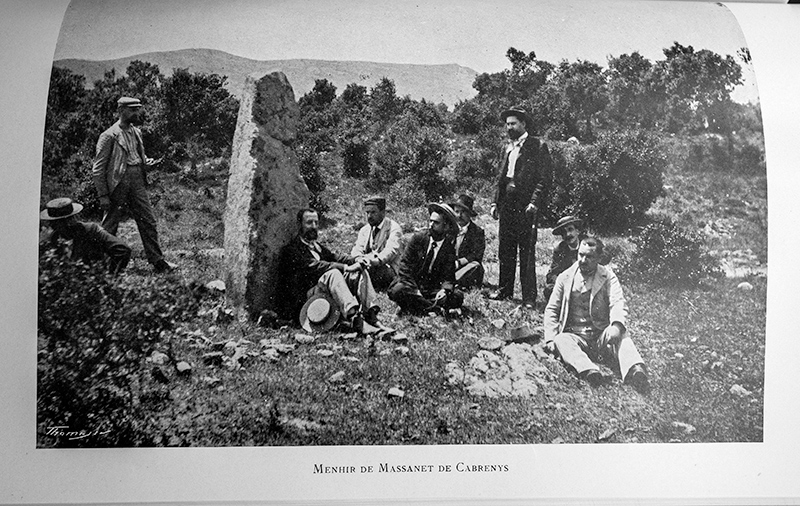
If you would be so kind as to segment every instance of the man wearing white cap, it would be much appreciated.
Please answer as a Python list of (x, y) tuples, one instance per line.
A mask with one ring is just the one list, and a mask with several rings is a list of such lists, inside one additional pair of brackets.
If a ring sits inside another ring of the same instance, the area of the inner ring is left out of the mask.
[(116, 236), (119, 223), (128, 212), (133, 217), (137, 225), (147, 259), (154, 267), (157, 272), (171, 271), (177, 266), (166, 261), (159, 244), (155, 216), (146, 190), (147, 180), (146, 168), (161, 162), (146, 157), (141, 132), (137, 125), (141, 125), (143, 121), (142, 104), (137, 98), (121, 97), (117, 102), (118, 121), (99, 136), (92, 172), (101, 207), (106, 211), (102, 223), (103, 229)]
[(368, 223), (361, 227), (351, 253), (369, 272), (375, 289), (381, 291), (387, 289), (396, 275), (401, 250), (402, 228), (398, 223), (386, 216), (386, 198), (377, 196), (373, 196), (364, 200), (363, 205)]
[(68, 198), (57, 198), (48, 202), (45, 209), (40, 213), (40, 219), (48, 224), (53, 233), (47, 234), (42, 238), (43, 245), (56, 244), (58, 239), (69, 241), (69, 257), (73, 260), (79, 260), (85, 263), (106, 262), (111, 273), (119, 273), (127, 266), (132, 251), (124, 242), (102, 229), (98, 224), (78, 221), (76, 215), (84, 208), (81, 204), (74, 202)]

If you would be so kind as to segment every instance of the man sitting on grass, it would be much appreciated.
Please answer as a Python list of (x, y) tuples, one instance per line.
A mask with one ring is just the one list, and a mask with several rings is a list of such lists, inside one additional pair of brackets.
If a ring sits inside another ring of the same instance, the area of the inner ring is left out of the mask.
[(76, 215), (84, 208), (81, 204), (74, 202), (68, 198), (57, 198), (48, 202), (45, 209), (40, 213), (40, 219), (49, 224), (50, 231), (44, 234), (40, 242), (44, 246), (56, 245), (58, 238), (69, 241), (68, 254), (71, 260), (79, 260), (85, 263), (100, 262), (105, 262), (111, 272), (116, 274), (124, 270), (130, 260), (131, 250), (124, 242), (107, 232), (99, 224), (78, 221)]
[(577, 253), (579, 244), (579, 240), (583, 235), (580, 229), (583, 221), (573, 216), (565, 216), (560, 219), (552, 231), (553, 235), (561, 236), (562, 239), (553, 251), (550, 269), (546, 275), (544, 293), (545, 301), (549, 300), (551, 294), (557, 278), (559, 274), (571, 266), (577, 259)]
[(355, 330), (360, 332), (362, 321), (376, 326), (379, 309), (376, 302), (376, 294), (368, 272), (363, 267), (354, 257), (335, 253), (317, 241), (318, 237), (319, 217), (316, 210), (308, 208), (299, 210), (297, 215), (298, 233), (282, 250), (280, 265), (284, 278), (281, 293), (285, 306), (285, 317), (297, 320), (304, 304), (308, 299), (321, 292), (327, 294), (336, 304), (341, 315), (352, 324)]
[(470, 195), (462, 194), (452, 205), (457, 217), (459, 227), (455, 242), (456, 262), (456, 270), (455, 277), (457, 286), (465, 290), (472, 288), (481, 288), (485, 272), (482, 263), (485, 250), (485, 235), (484, 230), (471, 220), (476, 214), (473, 209), (474, 200)]
[(368, 223), (361, 227), (351, 253), (368, 271), (375, 287), (379, 291), (386, 290), (393, 280), (395, 276), (401, 251), (402, 228), (399, 224), (386, 216), (386, 198), (375, 196), (364, 199), (363, 205)]
[(428, 207), (429, 215), (429, 228), (413, 235), (408, 244), (401, 259), (398, 274), (388, 291), (389, 298), (399, 305), (401, 312), (422, 315), (432, 312), (444, 312), (461, 307), (464, 297), (463, 293), (455, 289), (455, 262), (454, 235), (458, 227), (455, 213), (448, 204), (430, 203)]
[(618, 365), (622, 379), (641, 393), (649, 392), (649, 380), (644, 368), (642, 358), (626, 331), (627, 305), (618, 279), (611, 269), (598, 263), (603, 253), (603, 243), (595, 237), (586, 237), (579, 242), (578, 261), (558, 276), (555, 286), (544, 313), (545, 349), (550, 352), (557, 350), (563, 361), (592, 386), (598, 386), (607, 382), (595, 361), (602, 360), (612, 360)]

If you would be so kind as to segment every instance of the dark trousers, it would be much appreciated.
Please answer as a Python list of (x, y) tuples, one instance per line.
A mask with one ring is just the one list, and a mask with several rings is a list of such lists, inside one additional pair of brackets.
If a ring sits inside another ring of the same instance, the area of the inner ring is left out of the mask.
[[(414, 283), (408, 283), (397, 279), (391, 286), (388, 291), (389, 298), (397, 304), (401, 310), (414, 314), (423, 314), (434, 309), (434, 298), (439, 289), (421, 289)], [(444, 300), (439, 302), (436, 306), (445, 309), (455, 309), (463, 306), (464, 296), (460, 290), (452, 290)]]
[(516, 272), (517, 255), (519, 252), (520, 279), (522, 290), (522, 298), (524, 302), (536, 302), (537, 292), (535, 266), (535, 246), (537, 238), (537, 232), (534, 219), (528, 216), (522, 211), (514, 211), (503, 209), (500, 214), (498, 255), (499, 261), (499, 292), (504, 296), (513, 297)]
[(146, 189), (140, 166), (128, 166), (127, 170), (122, 179), (109, 196), (111, 205), (104, 217), (101, 225), (107, 231), (113, 235), (117, 234), (119, 224), (125, 216), (130, 215), (135, 221), (140, 235), (147, 260), (154, 265), (163, 259), (163, 254), (159, 244), (155, 216)]
[(381, 264), (368, 269), (375, 290), (383, 292), (388, 289), (395, 277), (395, 271), (391, 265)]

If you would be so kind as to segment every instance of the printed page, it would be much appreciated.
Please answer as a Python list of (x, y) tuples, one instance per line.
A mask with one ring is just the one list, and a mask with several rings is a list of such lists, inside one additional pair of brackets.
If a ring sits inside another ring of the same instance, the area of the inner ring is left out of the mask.
[[(792, 236), (789, 232), (797, 183), (793, 168), (798, 103), (792, 92), (800, 12), (793, 6), (669, 1), (407, 2), (117, 2), (5, 2), (1, 147), (6, 158), (3, 343), (3, 458), (0, 499), (4, 504), (114, 502), (409, 503), (618, 502), (766, 503), (800, 498), (791, 470), (798, 464), (790, 381), (797, 345), (791, 337)], [(379, 262), (380, 235), (396, 224), (401, 250)], [(482, 230), (478, 269), (466, 259), (469, 228)], [(430, 241), (442, 248), (418, 273)], [(314, 274), (307, 266), (333, 262)]]

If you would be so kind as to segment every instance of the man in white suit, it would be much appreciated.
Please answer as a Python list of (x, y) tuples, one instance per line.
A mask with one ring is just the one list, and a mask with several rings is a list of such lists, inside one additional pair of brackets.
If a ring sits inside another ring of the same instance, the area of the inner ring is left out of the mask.
[(351, 251), (351, 255), (367, 269), (376, 290), (383, 291), (387, 289), (395, 277), (401, 252), (402, 227), (396, 222), (386, 217), (386, 199), (379, 196), (373, 196), (364, 200), (363, 205), (367, 220), (367, 224), (360, 229), (356, 242)]
[(545, 347), (550, 352), (557, 351), (565, 363), (575, 369), (579, 376), (595, 387), (607, 382), (595, 361), (605, 360), (612, 361), (618, 366), (622, 379), (640, 392), (646, 394), (649, 390), (649, 382), (641, 356), (627, 333), (626, 324), (628, 309), (618, 278), (610, 268), (599, 264), (603, 251), (603, 244), (597, 237), (582, 238), (578, 251), (578, 261), (558, 276), (544, 313)]

